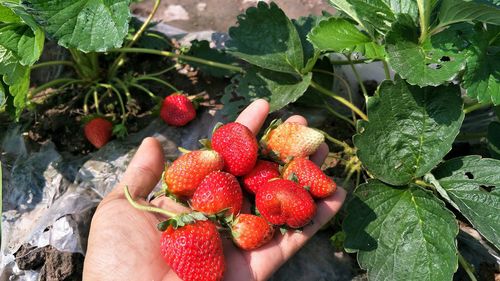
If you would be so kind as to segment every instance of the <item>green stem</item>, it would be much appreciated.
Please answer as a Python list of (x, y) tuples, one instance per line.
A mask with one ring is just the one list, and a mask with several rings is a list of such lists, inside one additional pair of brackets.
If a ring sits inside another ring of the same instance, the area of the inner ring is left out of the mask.
[(168, 87), (174, 91), (179, 93), (182, 91), (180, 91), (175, 87), (171, 84), (167, 82), (162, 80), (155, 77), (143, 76), (142, 76), (135, 79), (134, 80), (138, 81), (143, 80), (147, 80), (154, 81), (158, 83), (162, 84)]
[(120, 79), (116, 77), (112, 79), (121, 87), (124, 92), (128, 102), (131, 101), (132, 98), (129, 90), (125, 83)]
[(387, 80), (391, 80), (390, 70), (388, 64), (386, 60), (382, 60), (382, 62), (384, 69), (385, 76)]
[[(352, 92), (348, 82), (342, 77), (339, 75), (333, 72), (319, 69), (313, 69), (313, 71), (315, 71), (319, 73), (322, 73), (331, 75), (340, 80), (344, 85), (344, 87), (347, 92), (349, 97), (349, 100), (352, 104)], [(353, 126), (355, 126), (356, 118), (355, 114), (351, 110), (352, 116), (352, 123), (350, 122)], [(337, 115), (332, 112), (335, 111), (331, 108), (327, 110), (329, 110), (333, 114), (337, 116)]]
[(130, 86), (134, 87), (143, 91), (146, 93), (155, 100), (157, 100), (160, 98), (156, 96), (156, 95), (146, 88), (138, 84), (134, 83), (130, 83)]
[(431, 0), (417, 0), (417, 4), (419, 12), (419, 20), (421, 32), (419, 40), (419, 44), (420, 43), (424, 42), (427, 38), (428, 34), (430, 21), (431, 7)]
[(111, 52), (134, 53), (141, 53), (157, 55), (169, 57), (179, 58), (188, 61), (196, 62), (211, 66), (229, 70), (231, 71), (243, 73), (244, 72), (243, 68), (237, 66), (220, 63), (199, 58), (186, 55), (178, 54), (166, 51), (162, 51), (150, 49), (142, 48), (122, 48), (118, 49), (113, 49), (108, 51)]
[(354, 127), (355, 127), (355, 122), (352, 120), (335, 111), (329, 104), (325, 102), (323, 107), (328, 110), (331, 114), (344, 121), (345, 121)]
[(120, 123), (125, 124), (127, 117), (125, 108), (123, 100), (119, 91), (113, 85), (109, 84), (100, 83), (99, 86), (109, 89), (115, 93), (118, 99), (121, 108), (122, 114), (122, 118), (121, 116), (122, 122)]
[(433, 189), (434, 187), (433, 185), (426, 182), (422, 180), (418, 179), (416, 181), (415, 179), (415, 184), (419, 185), (424, 187)]
[(31, 96), (31, 97), (40, 92), (44, 90), (60, 84), (67, 83), (71, 84), (76, 83), (84, 82), (83, 80), (70, 78), (60, 78), (48, 82), (32, 90), (29, 95)]
[(83, 110), (85, 115), (88, 115), (89, 110), (88, 107), (88, 100), (90, 96), (90, 95), (94, 90), (95, 92), (95, 88), (93, 87), (91, 87), (87, 92), (84, 97), (84, 101)]
[(324, 131), (317, 129), (315, 130), (317, 130), (323, 134), (325, 138), (334, 144), (343, 148), (345, 153), (352, 153), (353, 149), (351, 146), (350, 146), (345, 142), (337, 139), (333, 137)]
[(340, 61), (331, 61), (331, 64), (334, 65), (341, 65), (358, 64), (363, 64), (369, 62), (369, 63), (379, 61), (379, 59), (357, 59), (359, 60), (354, 60), (348, 61), (350, 60)]
[[(159, 6), (161, 2), (161, 0), (156, 0), (152, 10), (151, 12), (143, 23), (139, 30), (135, 33), (132, 39), (125, 47), (125, 48), (129, 48), (134, 45), (147, 28), (153, 17), (157, 11)], [(120, 53), (120, 54), (114, 61), (109, 70), (108, 74), (108, 78), (114, 77), (116, 73), (116, 72), (124, 63), (124, 61), (125, 53)]]
[(360, 110), (360, 109), (350, 102), (344, 98), (335, 93), (332, 92), (324, 88), (315, 82), (311, 80), (311, 87), (317, 90), (321, 93), (334, 99), (338, 101), (349, 108), (353, 111), (364, 120), (368, 122), (368, 118), (367, 115)]
[(174, 66), (169, 67), (161, 71), (155, 73), (147, 74), (147, 76), (158, 76), (163, 74), (167, 72), (176, 68), (175, 64)]
[(98, 92), (96, 88), (93, 93), (94, 103), (96, 110), (99, 115), (101, 114), (99, 107), (99, 103)]
[[(350, 63), (350, 66), (359, 84), (365, 98), (366, 101), (368, 98), (368, 94), (363, 82), (359, 73), (354, 65), (355, 64)], [(350, 54), (346, 56), (349, 62), (351, 62)]]
[(142, 211), (152, 212), (159, 213), (171, 218), (177, 216), (177, 214), (163, 209), (151, 206), (148, 206), (139, 204), (133, 200), (131, 195), (128, 189), (128, 186), (125, 186), (124, 189), (125, 196), (128, 202), (135, 208)]
[(491, 102), (487, 102), (485, 103), (476, 103), (472, 105), (467, 107), (463, 110), (465, 114), (467, 114), (473, 112), (473, 111), (488, 107), (492, 105), (492, 103)]
[(464, 269), (471, 280), (472, 281), (477, 281), (477, 280), (474, 274), (473, 275), (474, 270), (472, 266), (467, 262), (460, 252), (458, 252), (458, 260), (463, 269)]
[(75, 64), (74, 66), (73, 62), (69, 61), (55, 60), (57, 61), (53, 61), (43, 62), (39, 63), (32, 66), (31, 65), (31, 70), (37, 69), (38, 68), (51, 66), (60, 65), (64, 65), (69, 66), (73, 68), (75, 68)]

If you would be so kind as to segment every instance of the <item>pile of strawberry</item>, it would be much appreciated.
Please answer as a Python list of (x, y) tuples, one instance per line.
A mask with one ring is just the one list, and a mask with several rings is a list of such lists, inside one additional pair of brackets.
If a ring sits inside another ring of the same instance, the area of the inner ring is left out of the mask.
[[(163, 180), (167, 194), (189, 204), (193, 212), (179, 215), (159, 224), (159, 229), (163, 231), (161, 243), (161, 252), (165, 260), (181, 279), (187, 281), (196, 280), (222, 280), (225, 267), (221, 237), (219, 233), (229, 233), (237, 246), (244, 250), (251, 250), (261, 247), (271, 240), (277, 227), (287, 229), (299, 229), (309, 224), (316, 213), (315, 199), (325, 198), (336, 191), (336, 183), (307, 157), (315, 152), (324, 140), (324, 136), (316, 130), (297, 123), (282, 123), (278, 121), (272, 123), (263, 136), (260, 145), (251, 131), (243, 125), (235, 122), (216, 127), (211, 140), (204, 143), (206, 147), (200, 150), (190, 151), (177, 159), (164, 171)], [(250, 201), (254, 207), (254, 214), (242, 209), (244, 200)]]

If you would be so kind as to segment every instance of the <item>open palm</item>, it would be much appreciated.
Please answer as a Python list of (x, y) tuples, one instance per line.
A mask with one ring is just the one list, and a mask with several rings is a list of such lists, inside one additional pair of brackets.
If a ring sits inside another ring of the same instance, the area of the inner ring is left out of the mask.
[[(163, 151), (158, 141), (152, 138), (147, 138), (142, 143), (127, 169), (122, 180), (111, 193), (106, 196), (98, 207), (92, 221), (84, 267), (83, 280), (180, 280), (177, 276), (166, 264), (161, 256), (159, 247), (161, 234), (156, 228), (157, 223), (165, 219), (161, 215), (135, 210), (124, 197), (123, 188), (127, 185), (133, 198), (142, 204), (147, 204), (146, 198), (160, 179), (164, 166)], [(345, 191), (339, 187), (334, 195), (317, 202), (317, 212), (312, 225), (306, 226), (302, 233), (290, 232), (284, 235), (276, 235), (271, 242), (254, 251), (243, 251), (234, 246), (229, 238), (222, 238), (226, 263), (225, 280), (265, 280), (305, 244), (320, 227), (331, 219), (340, 208), (345, 198)], [(269, 104), (262, 100), (257, 100), (244, 110), (236, 121), (245, 125), (256, 134), (260, 129), (269, 111)], [(150, 204), (179, 213), (187, 210), (183, 207), (164, 197), (152, 200)], [(318, 164), (323, 162), (328, 151), (326, 143), (310, 158)], [(298, 116), (293, 116), (286, 120), (306, 124), (305, 118)]]

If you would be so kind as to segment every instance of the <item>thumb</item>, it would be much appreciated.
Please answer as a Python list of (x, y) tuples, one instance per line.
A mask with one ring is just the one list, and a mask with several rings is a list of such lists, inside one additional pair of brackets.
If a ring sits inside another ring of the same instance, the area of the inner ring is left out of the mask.
[(136, 198), (140, 197), (144, 199), (150, 194), (160, 179), (164, 168), (164, 153), (159, 141), (152, 137), (148, 137), (143, 140), (141, 144), (130, 163), (120, 183), (116, 186), (112, 192), (113, 195), (122, 197), (124, 194), (124, 187), (127, 186), (132, 197)]

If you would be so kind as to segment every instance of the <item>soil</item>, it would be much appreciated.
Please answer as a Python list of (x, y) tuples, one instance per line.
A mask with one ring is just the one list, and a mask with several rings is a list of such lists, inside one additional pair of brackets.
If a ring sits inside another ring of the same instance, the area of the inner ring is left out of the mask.
[[(193, 0), (164, 0), (160, 5), (154, 19), (187, 31), (197, 31), (210, 30), (227, 33), (229, 27), (235, 25), (237, 21), (237, 16), (242, 13), (248, 8), (257, 4), (258, 0), (205, 0), (201, 1)], [(291, 18), (297, 18), (301, 16), (314, 15), (321, 15), (322, 11), (326, 11), (333, 14), (336, 10), (324, 0), (299, 0), (295, 1), (287, 0), (275, 0), (274, 2)], [(134, 13), (146, 17), (151, 11), (155, 0), (146, 0), (132, 5), (132, 10)], [(268, 0), (263, 2), (272, 2)]]
[(40, 275), (39, 280), (44, 281), (73, 281), (81, 280), (83, 269), (83, 264), (84, 256), (79, 253), (61, 252), (51, 246), (47, 246), (40, 248), (38, 248), (29, 244), (23, 244), (18, 251), (14, 254), (17, 265), (22, 270), (36, 270), (40, 269)]

